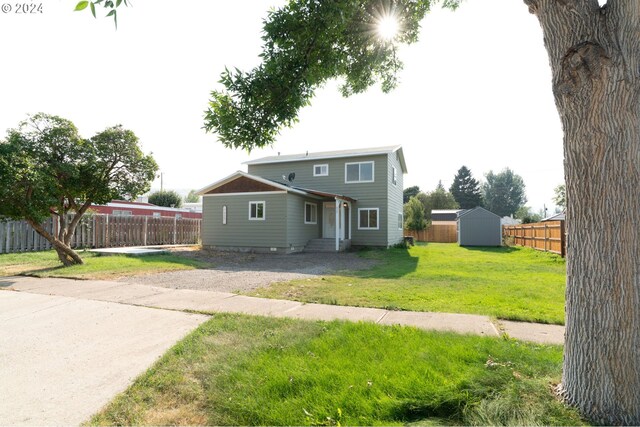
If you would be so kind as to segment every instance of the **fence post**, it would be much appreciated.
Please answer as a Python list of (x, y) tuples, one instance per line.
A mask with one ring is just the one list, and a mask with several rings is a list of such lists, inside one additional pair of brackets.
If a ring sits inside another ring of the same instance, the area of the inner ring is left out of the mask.
[(174, 216), (174, 227), (173, 238), (173, 242), (174, 246), (176, 244), (177, 230), (177, 218), (178, 217)]
[(147, 246), (147, 239), (148, 221), (148, 216), (145, 216), (144, 219), (143, 238), (143, 246)]

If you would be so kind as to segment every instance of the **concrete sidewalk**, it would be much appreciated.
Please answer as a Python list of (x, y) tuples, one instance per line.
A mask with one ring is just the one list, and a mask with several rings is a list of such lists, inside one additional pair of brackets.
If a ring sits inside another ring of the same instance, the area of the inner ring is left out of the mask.
[(76, 298), (174, 310), (190, 310), (204, 312), (220, 312), (294, 318), (312, 320), (332, 320), (367, 321), (385, 325), (407, 325), (429, 330), (448, 331), (498, 337), (504, 332), (513, 338), (547, 344), (564, 344), (564, 326), (505, 321), (492, 322), (488, 316), (444, 313), (395, 311), (372, 308), (300, 303), (293, 301), (258, 298), (220, 292), (174, 289), (107, 281), (58, 279), (42, 279), (22, 276), (0, 278), (0, 288), (22, 292), (70, 297)]

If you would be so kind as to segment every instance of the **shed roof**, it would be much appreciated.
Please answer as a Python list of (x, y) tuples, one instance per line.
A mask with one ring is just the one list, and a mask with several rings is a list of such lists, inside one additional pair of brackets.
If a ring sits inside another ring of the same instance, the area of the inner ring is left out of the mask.
[(355, 157), (373, 155), (388, 154), (397, 152), (403, 173), (407, 173), (407, 169), (401, 145), (395, 145), (393, 146), (388, 146), (369, 148), (330, 151), (311, 153), (307, 152), (297, 154), (269, 156), (245, 162), (242, 164), (252, 165), (278, 163), (282, 163), (309, 160), (320, 160), (337, 158)]
[(473, 212), (485, 212), (495, 216), (498, 220), (502, 219), (496, 214), (482, 207), (478, 206), (479, 207), (472, 208), (459, 213), (458, 218), (459, 219), (464, 217), (468, 215)]
[(564, 221), (565, 219), (565, 213), (563, 212), (561, 212), (548, 217), (541, 220), (541, 222), (552, 221)]

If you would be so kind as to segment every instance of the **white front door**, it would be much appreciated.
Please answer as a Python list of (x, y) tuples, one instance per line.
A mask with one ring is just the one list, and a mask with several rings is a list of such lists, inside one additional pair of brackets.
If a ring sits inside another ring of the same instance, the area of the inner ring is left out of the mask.
[(324, 203), (323, 210), (323, 238), (335, 238), (336, 228), (335, 203)]

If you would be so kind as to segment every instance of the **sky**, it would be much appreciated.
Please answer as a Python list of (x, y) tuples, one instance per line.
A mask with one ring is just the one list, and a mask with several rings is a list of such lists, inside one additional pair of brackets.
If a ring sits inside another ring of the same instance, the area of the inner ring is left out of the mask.
[[(457, 170), (465, 164), (481, 182), (488, 171), (498, 172), (508, 167), (524, 179), (528, 203), (536, 212), (545, 206), (553, 212), (553, 188), (563, 182), (562, 129), (551, 91), (551, 74), (539, 24), (521, 0), (466, 0), (456, 12), (436, 8), (423, 20), (419, 43), (399, 48), (399, 56), (404, 63), (398, 88), (385, 95), (377, 85), (360, 95), (344, 98), (338, 92), (339, 82), (330, 82), (318, 90), (311, 106), (302, 109), (295, 127), (284, 129), (272, 147), (250, 152), (224, 148), (215, 135), (203, 132), (203, 117), (212, 90), (221, 88), (218, 80), (225, 67), (248, 70), (259, 63), (262, 22), (270, 9), (284, 4), (279, 0), (190, 1), (134, 0), (132, 7), (120, 8), (117, 31), (111, 19), (95, 19), (87, 12), (73, 12), (76, 0), (26, 0), (21, 3), (42, 4), (42, 13), (16, 14), (14, 2), (10, 13), (0, 12), (0, 135), (37, 111), (69, 118), (87, 138), (107, 127), (120, 124), (136, 133), (145, 152), (152, 152), (162, 171), (164, 188), (184, 191), (201, 188), (238, 170), (246, 170), (245, 161), (271, 155), (402, 144), (408, 167), (403, 186), (417, 185), (424, 191), (432, 191), (440, 180), (448, 189)], [(152, 188), (161, 187), (158, 178)]]

